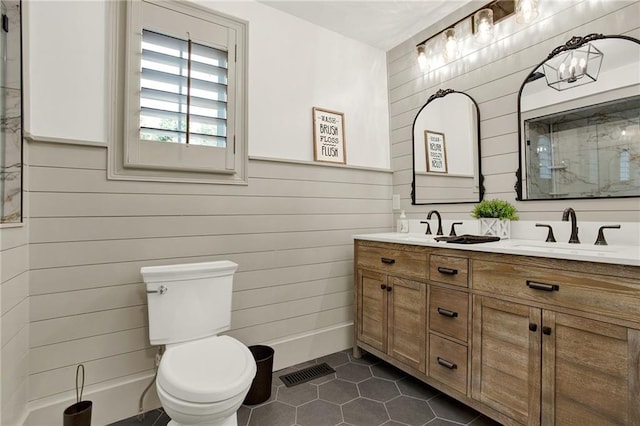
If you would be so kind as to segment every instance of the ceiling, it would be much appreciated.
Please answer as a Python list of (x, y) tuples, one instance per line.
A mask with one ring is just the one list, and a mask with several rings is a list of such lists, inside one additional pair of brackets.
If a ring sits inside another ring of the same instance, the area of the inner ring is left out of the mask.
[(345, 0), (341, 1), (329, 0), (257, 0), (262, 3), (348, 37), (386, 51), (406, 40), (473, 0), (403, 0), (399, 1), (369, 0)]

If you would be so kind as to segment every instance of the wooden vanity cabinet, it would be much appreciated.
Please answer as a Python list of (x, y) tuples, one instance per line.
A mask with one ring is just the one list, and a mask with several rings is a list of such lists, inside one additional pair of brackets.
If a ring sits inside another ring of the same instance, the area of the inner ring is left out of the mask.
[[(477, 260), (473, 267), (474, 292), (492, 295), (473, 295), (473, 334), (472, 397), (522, 424), (537, 425), (640, 425), (640, 324), (629, 323), (628, 319), (640, 320), (640, 290), (637, 279), (579, 272), (568, 269), (557, 270), (524, 265), (517, 262), (505, 263)], [(559, 262), (567, 268), (569, 263)]]
[[(396, 276), (383, 272), (366, 269), (356, 269), (356, 339), (388, 355), (401, 363), (421, 372), (425, 372), (426, 294), (426, 286), (422, 283), (406, 278)], [(388, 269), (396, 264), (401, 265), (407, 258), (406, 253), (396, 252), (394, 253), (382, 253), (378, 260), (381, 264), (368, 266)], [(426, 256), (425, 261), (422, 267), (426, 269)]]
[(640, 267), (500, 254), (365, 241), (355, 241), (355, 349), (362, 347), (442, 391), (506, 425), (541, 425), (548, 426), (609, 425), (640, 426)]
[[(404, 247), (392, 244), (356, 242), (355, 272), (356, 280), (355, 297), (356, 301), (355, 342), (377, 355), (384, 354), (386, 360), (400, 367), (409, 367), (411, 372), (423, 379), (432, 378), (463, 395), (467, 395), (468, 381), (468, 352), (469, 294), (457, 287), (468, 287), (468, 260), (463, 257), (434, 255), (427, 248), (408, 246)], [(432, 282), (431, 277), (439, 281), (444, 285)]]

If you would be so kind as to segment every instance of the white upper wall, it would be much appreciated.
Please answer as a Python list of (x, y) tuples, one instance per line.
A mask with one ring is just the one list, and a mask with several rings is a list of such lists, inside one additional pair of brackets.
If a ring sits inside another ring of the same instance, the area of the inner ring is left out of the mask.
[[(312, 106), (339, 111), (345, 113), (347, 161), (349, 165), (390, 168), (386, 56), (385, 52), (253, 1), (217, 2), (199, 2), (212, 9), (249, 21), (249, 155), (313, 162)], [(107, 143), (106, 101), (108, 73), (106, 58), (107, 38), (108, 34), (105, 1), (46, 1), (28, 2), (25, 13), (29, 30), (26, 42), (26, 131), (37, 137)]]

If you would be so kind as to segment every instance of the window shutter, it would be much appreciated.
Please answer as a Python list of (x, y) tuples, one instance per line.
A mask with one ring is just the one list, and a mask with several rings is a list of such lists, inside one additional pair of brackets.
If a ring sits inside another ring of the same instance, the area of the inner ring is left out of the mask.
[(143, 140), (226, 148), (227, 144), (227, 97), (228, 55), (226, 51), (144, 29), (142, 36), (141, 74), (140, 85), (140, 123), (139, 138)]

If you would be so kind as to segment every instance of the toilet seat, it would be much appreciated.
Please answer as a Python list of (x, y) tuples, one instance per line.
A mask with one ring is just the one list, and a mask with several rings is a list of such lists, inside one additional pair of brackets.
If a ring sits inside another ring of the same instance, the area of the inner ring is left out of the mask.
[(231, 398), (248, 389), (256, 371), (256, 365), (250, 350), (243, 344), (230, 336), (213, 336), (168, 347), (163, 356), (158, 371), (158, 385), (167, 393), (177, 399), (197, 403), (208, 403), (222, 401)]

